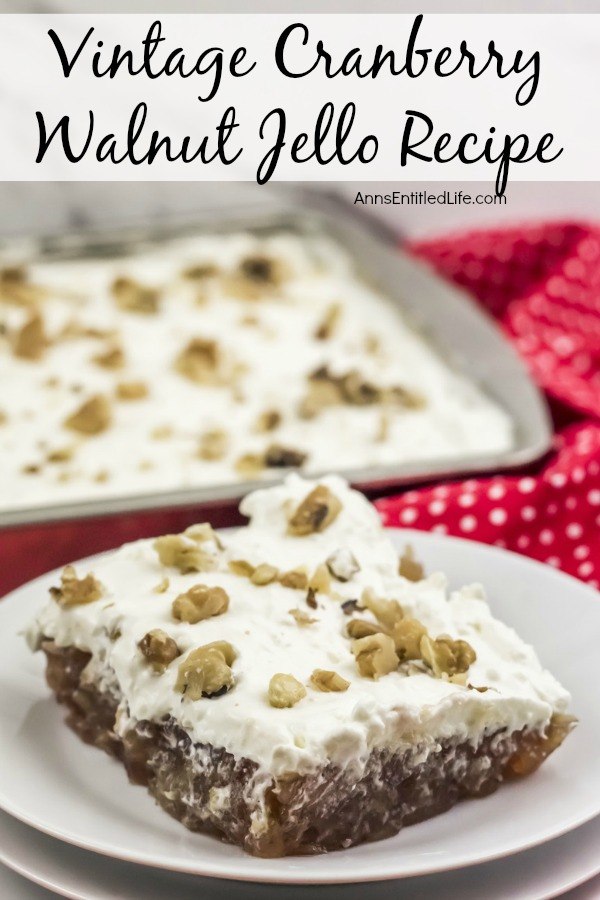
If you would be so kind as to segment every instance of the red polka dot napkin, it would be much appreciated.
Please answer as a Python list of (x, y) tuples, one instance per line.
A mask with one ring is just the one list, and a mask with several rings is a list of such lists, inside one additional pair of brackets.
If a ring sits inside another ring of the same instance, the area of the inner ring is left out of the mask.
[(563, 224), (473, 233), (416, 245), (413, 250), (445, 275), (469, 290), (498, 320), (527, 363), (533, 376), (550, 397), (557, 426), (570, 422), (555, 436), (553, 457), (532, 473), (472, 479), (461, 483), (449, 483), (380, 499), (376, 504), (385, 523), (471, 538), (520, 552), (568, 572), (595, 587), (600, 587), (600, 368), (600, 228), (567, 223)]

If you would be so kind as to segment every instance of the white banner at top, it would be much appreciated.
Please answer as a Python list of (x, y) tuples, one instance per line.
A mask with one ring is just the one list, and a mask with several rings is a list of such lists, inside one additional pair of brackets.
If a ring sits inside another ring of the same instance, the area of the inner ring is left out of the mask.
[[(280, 15), (4, 15), (0, 19), (0, 177), (4, 180), (148, 180), (441, 181), (489, 181), (502, 191), (508, 181), (599, 180), (600, 120), (597, 109), (600, 78), (600, 15)], [(583, 75), (595, 71), (593, 84)]]

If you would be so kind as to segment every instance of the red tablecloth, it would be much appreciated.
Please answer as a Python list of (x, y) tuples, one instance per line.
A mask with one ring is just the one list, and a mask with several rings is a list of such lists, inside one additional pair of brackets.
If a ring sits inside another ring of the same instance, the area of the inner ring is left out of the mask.
[[(597, 587), (600, 580), (600, 317), (600, 228), (570, 223), (473, 233), (416, 245), (413, 250), (445, 275), (467, 288), (492, 312), (528, 363), (533, 374), (551, 398), (557, 433), (553, 458), (543, 466), (517, 476), (475, 479), (459, 484), (449, 483), (382, 499), (377, 503), (385, 522), (469, 537), (517, 550), (561, 568)], [(179, 530), (197, 519), (198, 513), (191, 509), (183, 512), (140, 514), (0, 532), (0, 595), (52, 567), (139, 537)], [(218, 526), (236, 522), (235, 508), (229, 505), (201, 512)]]
[(515, 550), (557, 567), (599, 588), (600, 584), (600, 354), (600, 227), (566, 223), (471, 233), (415, 245), (414, 251), (442, 274), (468, 289), (498, 320), (502, 328), (524, 358), (534, 377), (550, 397), (557, 430), (552, 457), (540, 466), (519, 475), (479, 478), (460, 483), (448, 483), (381, 499), (377, 504), (386, 525), (402, 525), (470, 538)]

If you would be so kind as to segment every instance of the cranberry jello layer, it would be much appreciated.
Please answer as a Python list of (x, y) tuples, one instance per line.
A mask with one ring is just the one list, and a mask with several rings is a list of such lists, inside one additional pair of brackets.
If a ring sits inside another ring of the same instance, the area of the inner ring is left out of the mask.
[(444, 811), (462, 799), (490, 794), (505, 780), (530, 774), (563, 741), (575, 722), (567, 712), (569, 695), (541, 665), (533, 649), (492, 615), (479, 584), (449, 593), (442, 573), (426, 576), (409, 550), (399, 556), (369, 502), (337, 476), (310, 482), (293, 475), (282, 485), (252, 493), (241, 504), (250, 524), (232, 533), (218, 534), (202, 523), (182, 533), (129, 544), (95, 562), (93, 570), (66, 568), (31, 630), (32, 645), (46, 653), (48, 684), (68, 710), (68, 722), (80, 736), (122, 760), (133, 783), (145, 784), (160, 805), (190, 829), (212, 833), (259, 856), (326, 852), (389, 836), (403, 827)]

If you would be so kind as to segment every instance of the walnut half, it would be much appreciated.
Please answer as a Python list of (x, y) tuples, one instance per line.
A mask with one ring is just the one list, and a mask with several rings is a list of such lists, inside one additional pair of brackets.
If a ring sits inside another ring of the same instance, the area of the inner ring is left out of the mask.
[(196, 701), (204, 697), (215, 697), (227, 692), (234, 685), (234, 678), (231, 666), (236, 657), (235, 649), (226, 641), (216, 641), (191, 651), (179, 667), (175, 690), (185, 695), (186, 698)]
[(82, 579), (77, 578), (76, 572), (73, 566), (67, 565), (63, 571), (61, 578), (61, 587), (50, 587), (50, 595), (61, 607), (68, 608), (79, 605), (84, 605), (96, 601), (103, 596), (103, 587), (91, 572)]
[(205, 541), (209, 540), (212, 530), (206, 522), (206, 529), (198, 531), (202, 526), (193, 527), (182, 534), (160, 536), (154, 542), (154, 547), (162, 565), (176, 568), (183, 574), (195, 571), (209, 571), (215, 568), (216, 564), (215, 556), (200, 545)]
[(421, 639), (420, 646), (420, 653), (423, 660), (432, 670), (435, 677), (440, 677), (445, 674), (451, 676), (467, 672), (470, 666), (476, 659), (476, 653), (469, 643), (463, 640), (453, 640), (448, 637), (441, 637), (435, 640), (425, 634)]
[(223, 614), (229, 608), (229, 596), (223, 588), (217, 586), (211, 587), (201, 584), (197, 584), (175, 598), (172, 604), (172, 614), (175, 619), (193, 624), (211, 617)]

